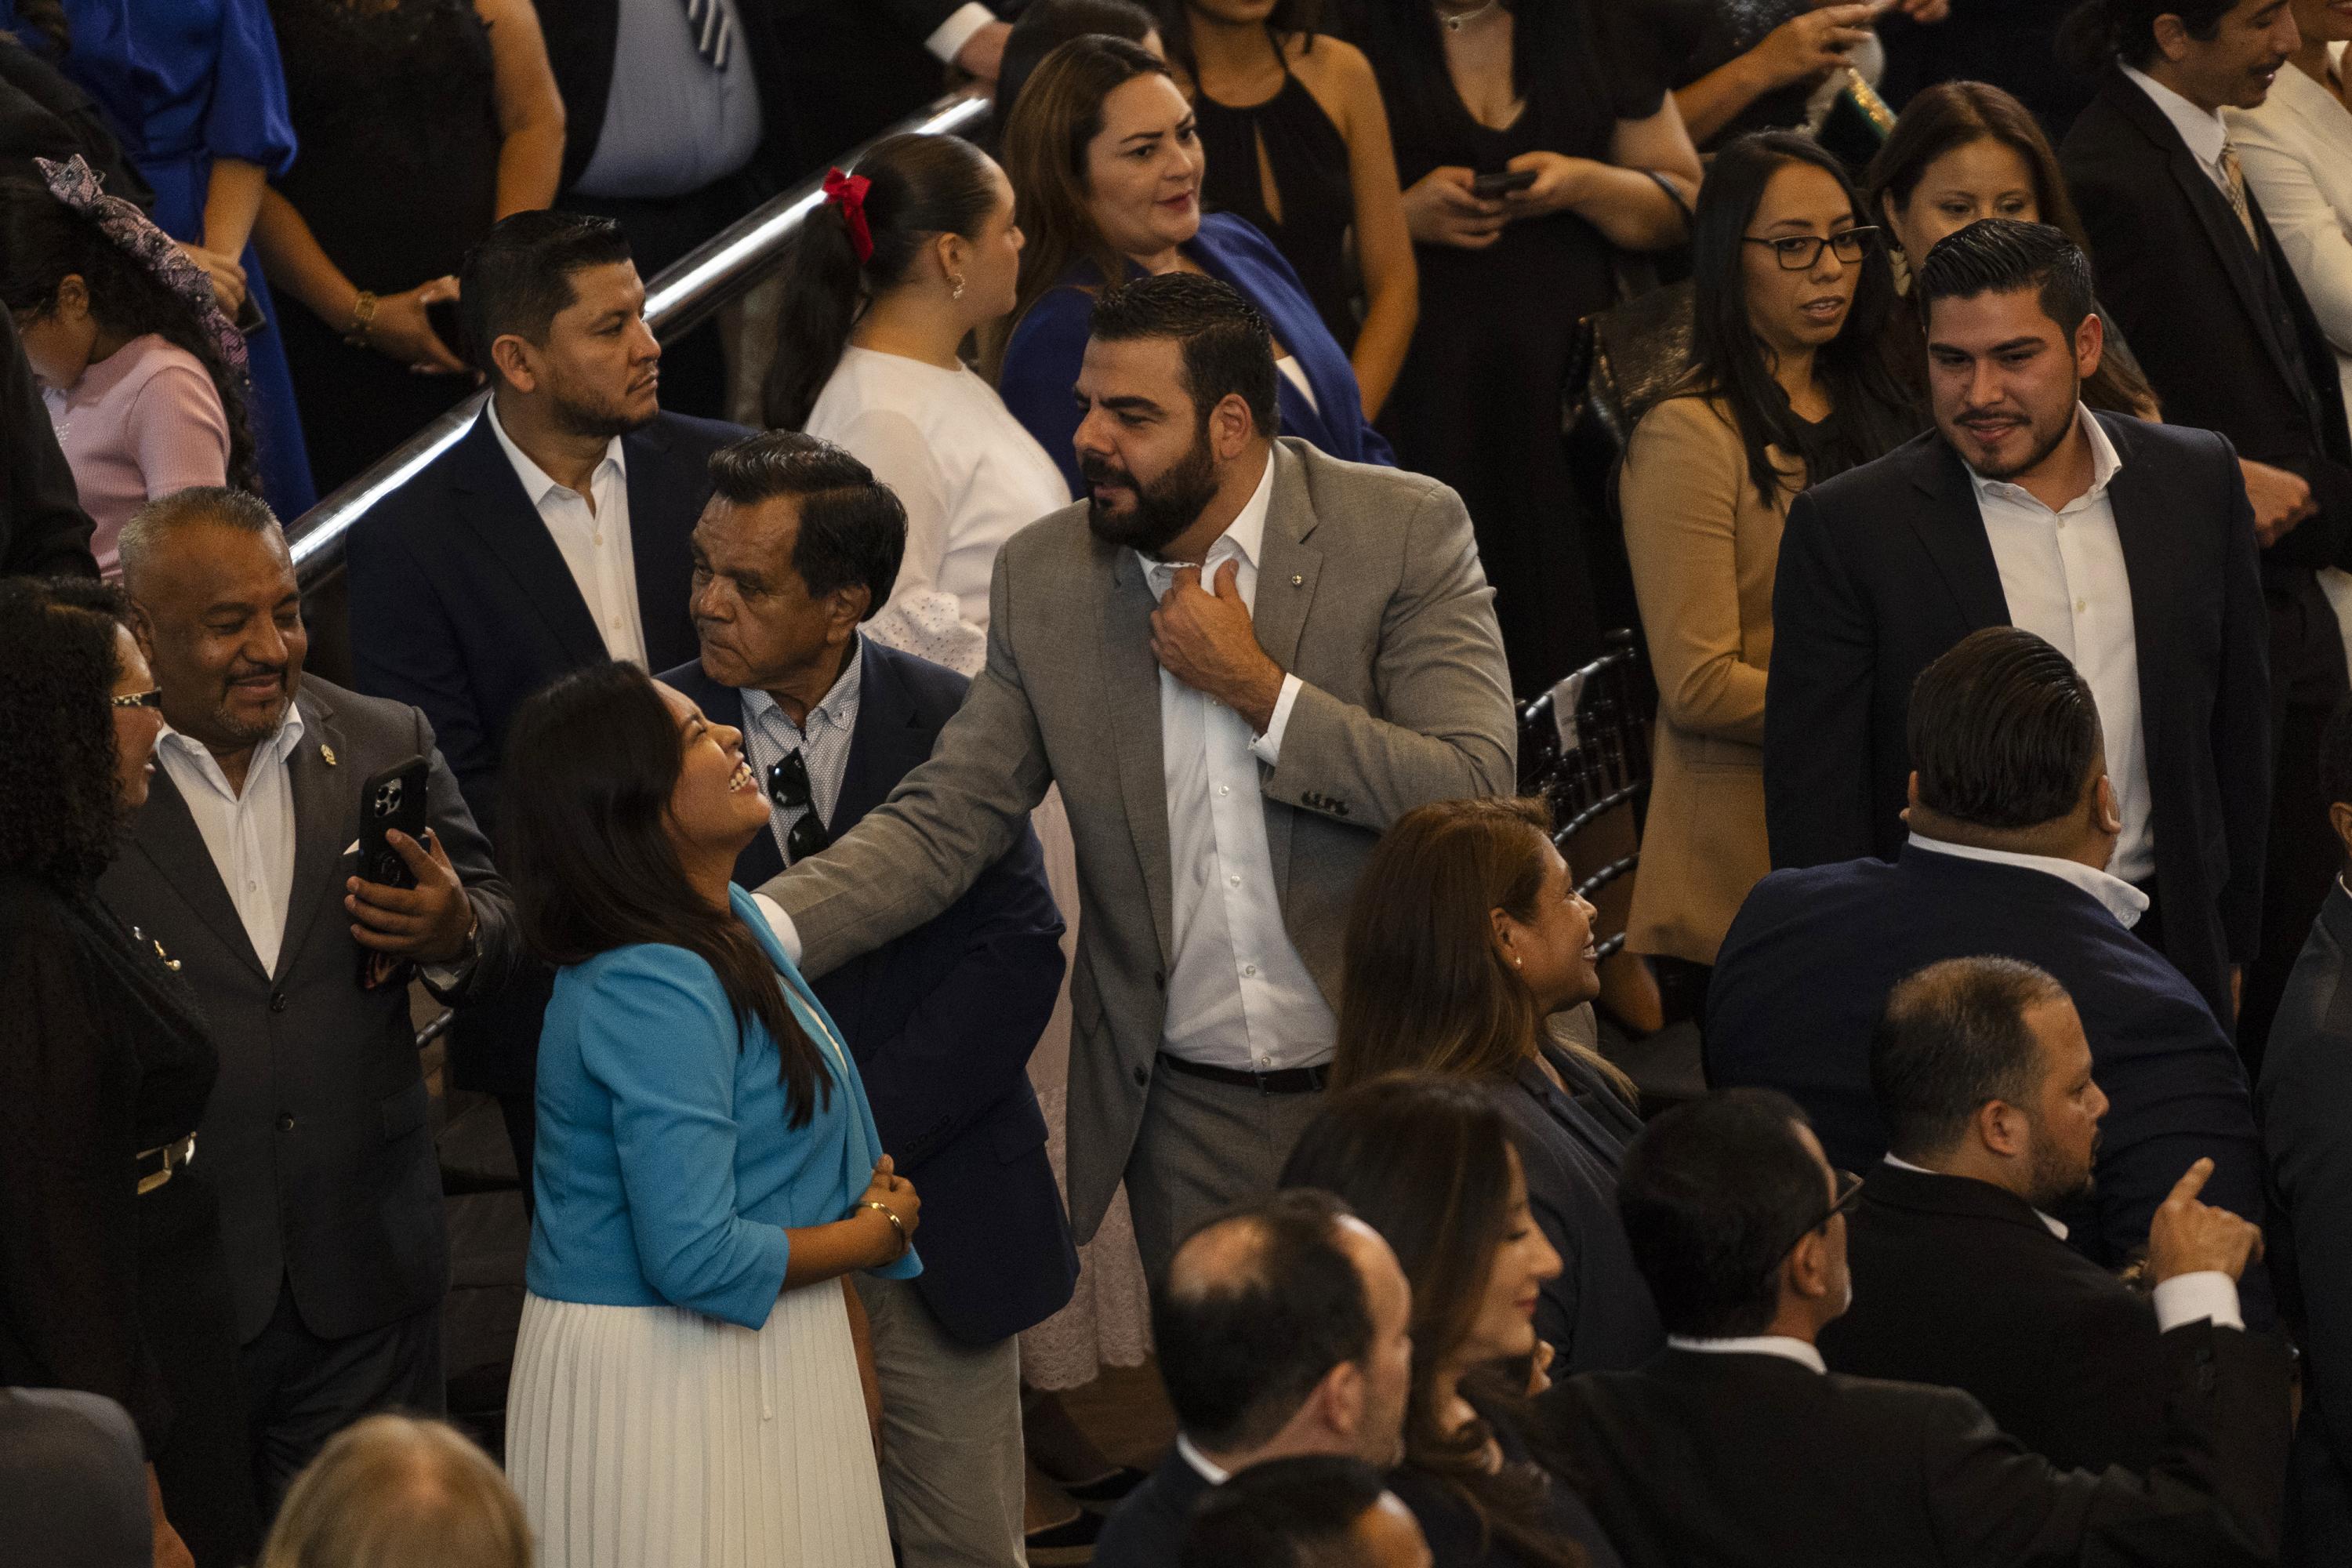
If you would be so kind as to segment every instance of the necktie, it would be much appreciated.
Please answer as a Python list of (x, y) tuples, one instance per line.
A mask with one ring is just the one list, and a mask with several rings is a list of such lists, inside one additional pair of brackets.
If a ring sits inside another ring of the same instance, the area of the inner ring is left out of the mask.
[(727, 68), (733, 42), (733, 24), (723, 0), (683, 0), (687, 17), (694, 33), (696, 51), (714, 70), (722, 71)]
[(2249, 239), (2259, 251), (2260, 244), (2247, 193), (2247, 187), (2241, 162), (2235, 147), (2226, 142), (2219, 157), (2219, 165), (2225, 178), (2225, 192), (2231, 206)]

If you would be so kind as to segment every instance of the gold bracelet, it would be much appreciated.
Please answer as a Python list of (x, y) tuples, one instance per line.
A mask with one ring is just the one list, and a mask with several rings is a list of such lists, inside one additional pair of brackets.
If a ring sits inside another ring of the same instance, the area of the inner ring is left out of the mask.
[(343, 341), (352, 347), (365, 347), (369, 345), (373, 321), (378, 304), (378, 297), (373, 291), (359, 290), (354, 305), (352, 320), (343, 335)]
[(910, 1245), (910, 1240), (900, 1219), (887, 1205), (877, 1201), (867, 1200), (861, 1203), (860, 1207), (879, 1212), (887, 1219), (897, 1236), (898, 1247), (892, 1262), (905, 1256)]

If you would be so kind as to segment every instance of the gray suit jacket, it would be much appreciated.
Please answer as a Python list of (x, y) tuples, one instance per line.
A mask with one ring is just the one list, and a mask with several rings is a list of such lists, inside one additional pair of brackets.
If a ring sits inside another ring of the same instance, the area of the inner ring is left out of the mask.
[[(766, 885), (799, 929), (803, 970), (816, 975), (938, 915), (1008, 848), (1049, 785), (1058, 784), (1076, 839), (1082, 915), (1073, 976), (1067, 1184), (1074, 1232), (1091, 1238), (1125, 1170), (1162, 1037), (1174, 932), (1158, 668), (1148, 644), (1154, 598), (1135, 552), (1095, 539), (1083, 503), (1053, 513), (1009, 540), (993, 569), (987, 664), (927, 761), (838, 843)], [(1497, 626), (1465, 510), (1454, 491), (1426, 477), (1337, 460), (1294, 438), (1276, 443), (1274, 483), (1254, 599), (1256, 637), (1270, 657), (1304, 683), (1282, 740), (1280, 766), (1260, 772), (1271, 859), (1288, 934), (1335, 1009), (1345, 910), (1379, 831), (1405, 811), (1434, 800), (1505, 793), (1515, 786), (1516, 726)]]
[(405, 984), (362, 990), (343, 885), (356, 870), (362, 784), (372, 773), (421, 754), (430, 761), (430, 825), (467, 888), (480, 925), (481, 957), (452, 1001), (488, 994), (513, 970), (519, 948), (511, 901), (420, 710), (304, 677), (296, 699), (306, 733), (289, 760), (297, 843), (287, 928), (274, 973), (265, 973), (187, 805), (168, 773), (159, 766), (127, 846), (101, 879), (99, 892), (124, 922), (136, 924), (180, 961), (208, 1019), (220, 1058), (220, 1075), (198, 1132), (196, 1157), (216, 1191), (236, 1334), (249, 1341), (269, 1321), (283, 1278), (309, 1330), (330, 1340), (368, 1331), (436, 1304), (447, 1289), (447, 1249), (438, 1169)]

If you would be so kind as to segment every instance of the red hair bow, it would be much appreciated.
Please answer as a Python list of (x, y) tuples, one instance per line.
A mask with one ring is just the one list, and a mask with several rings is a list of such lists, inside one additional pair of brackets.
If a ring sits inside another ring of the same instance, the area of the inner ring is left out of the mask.
[(874, 247), (864, 207), (871, 182), (865, 176), (845, 174), (837, 168), (832, 168), (825, 174), (823, 189), (827, 203), (839, 210), (855, 254), (861, 267), (870, 259)]

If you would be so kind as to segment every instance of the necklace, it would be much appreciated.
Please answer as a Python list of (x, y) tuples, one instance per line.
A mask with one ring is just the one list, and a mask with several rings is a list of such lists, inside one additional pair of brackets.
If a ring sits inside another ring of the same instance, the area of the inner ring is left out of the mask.
[(1501, 0), (1484, 0), (1484, 3), (1464, 11), (1449, 13), (1441, 8), (1434, 8), (1437, 17), (1448, 31), (1459, 33), (1466, 23), (1496, 8)]

